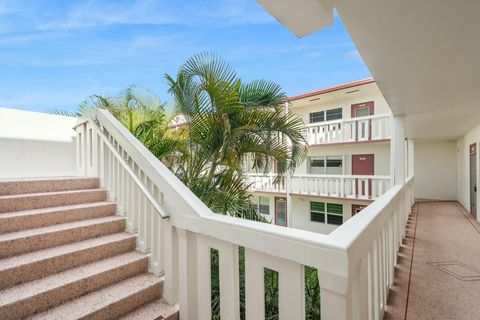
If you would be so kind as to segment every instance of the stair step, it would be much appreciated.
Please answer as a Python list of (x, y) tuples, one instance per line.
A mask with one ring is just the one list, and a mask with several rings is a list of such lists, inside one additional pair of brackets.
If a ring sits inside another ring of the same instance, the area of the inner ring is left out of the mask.
[(122, 317), (118, 320), (136, 320), (141, 319), (158, 320), (179, 320), (179, 314), (178, 307), (169, 305), (164, 299), (158, 299), (153, 301)]
[[(161, 297), (163, 288), (163, 279), (150, 274), (143, 274), (115, 284), (68, 302), (39, 314), (34, 316), (29, 320), (62, 320), (79, 319), (100, 320), (117, 319), (141, 306)], [(147, 318), (136, 318), (141, 319), (149, 320)]]
[(4, 180), (0, 181), (0, 195), (13, 195), (18, 194), (39, 193), (61, 191), (84, 189), (94, 189), (99, 188), (100, 184), (99, 179), (94, 177), (57, 177), (53, 178), (30, 178), (26, 179)]
[[(10, 288), (4, 290), (0, 292), (0, 318), (5, 320), (22, 318), (40, 312), (69, 300), (74, 299), (99, 289), (140, 274), (147, 271), (149, 257), (134, 251), (72, 269), (40, 279), (29, 282)], [(77, 318), (67, 313), (63, 315), (71, 318)], [(102, 298), (98, 297), (100, 301), (96, 301), (99, 303), (108, 297)], [(49, 319), (56, 319), (56, 317), (52, 317)]]
[(61, 191), (56, 192), (36, 193), (24, 194), (0, 196), (0, 213), (7, 212), (53, 207), (85, 203), (104, 201), (107, 199), (107, 191), (104, 189), (81, 189), (83, 190)]
[(100, 236), (121, 232), (125, 230), (125, 218), (118, 216), (108, 216), (99, 218), (61, 224), (41, 228), (26, 230), (10, 233), (0, 235), (0, 259), (16, 255), (53, 247), (84, 240)]
[(0, 260), (0, 290), (17, 284), (42, 278), (46, 276), (64, 271), (85, 264), (104, 259), (135, 250), (137, 236), (123, 232), (96, 238), (90, 239), (61, 246), (37, 251)]
[(64, 206), (45, 208), (11, 212), (0, 214), (0, 234), (5, 233), (37, 228), (63, 223), (64, 223), (113, 215), (116, 213), (116, 203), (112, 202), (103, 201), (101, 202), (87, 203)]
[(117, 207), (115, 202), (103, 201), (101, 202), (85, 203), (66, 206), (55, 207), (11, 212), (0, 214), (0, 234), (4, 233), (44, 227), (57, 224), (109, 216), (116, 214)]

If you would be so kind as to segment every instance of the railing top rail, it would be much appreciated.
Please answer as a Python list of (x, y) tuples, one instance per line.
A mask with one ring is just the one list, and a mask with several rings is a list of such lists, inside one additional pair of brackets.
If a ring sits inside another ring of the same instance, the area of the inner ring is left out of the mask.
[[(96, 109), (85, 117), (91, 121), (96, 121), (111, 134), (139, 167), (160, 190), (164, 195), (166, 206), (172, 211), (166, 210), (170, 215), (170, 221), (173, 225), (186, 230), (199, 233), (219, 239), (248, 247), (258, 251), (263, 252), (308, 265), (313, 265), (317, 262), (333, 272), (339, 268), (327, 261), (333, 256), (344, 256), (339, 247), (325, 235), (307, 231), (273, 225), (221, 215), (214, 213), (197, 197), (164, 165), (156, 157), (107, 111)], [(278, 244), (280, 239), (286, 245), (279, 248)], [(79, 119), (80, 123), (85, 123), (85, 119)], [(284, 250), (286, 246), (293, 250)]]
[(309, 178), (330, 179), (369, 179), (386, 180), (390, 180), (391, 177), (388, 175), (341, 175), (319, 174), (296, 174), (291, 176), (293, 178)]
[[(412, 183), (411, 178), (406, 186), (396, 186), (388, 191), (375, 202), (365, 209), (361, 215), (357, 215), (329, 235), (325, 235), (317, 233), (241, 219), (214, 213), (197, 197), (162, 163), (139, 141), (107, 111), (96, 109), (79, 121), (96, 121), (111, 134), (148, 177), (160, 190), (164, 196), (164, 204), (172, 211), (166, 210), (170, 215), (170, 221), (172, 225), (186, 230), (226, 241), (262, 252), (306, 265), (315, 266), (321, 271), (329, 272), (343, 277), (348, 274), (348, 253), (351, 247), (369, 236), (363, 234), (371, 229), (370, 222), (375, 226), (377, 221), (381, 220), (385, 214), (385, 209), (400, 197), (408, 184)], [(278, 241), (282, 241), (282, 246), (278, 245)]]
[[(295, 174), (290, 177), (293, 178), (308, 178), (331, 179), (343, 179), (341, 178), (350, 179), (369, 179), (386, 180), (390, 180), (391, 177), (388, 175), (343, 175), (331, 174), (333, 175), (327, 174)], [(260, 174), (262, 173), (247, 173), (246, 176), (255, 177), (275, 177), (278, 176), (274, 173)]]
[(117, 160), (132, 179), (135, 184), (139, 187), (142, 192), (147, 198), (152, 205), (154, 209), (160, 216), (163, 219), (169, 218), (169, 216), (154, 197), (150, 192), (138, 178), (130, 167), (108, 139), (107, 139), (102, 131), (94, 124), (92, 126), (94, 130), (95, 130), (102, 140), (104, 144), (108, 147)]
[(326, 121), (314, 123), (308, 123), (304, 125), (307, 127), (311, 127), (324, 126), (341, 123), (348, 122), (362, 121), (370, 119), (385, 118), (387, 118), (393, 116), (389, 113), (384, 113), (382, 114), (376, 114), (367, 116), (350, 118), (344, 118), (337, 120)]
[(332, 240), (350, 253), (355, 253), (355, 258), (359, 258), (366, 253), (374, 238), (378, 235), (389, 216), (389, 213), (393, 210), (400, 199), (414, 182), (414, 177), (409, 177), (404, 185), (395, 185), (368, 206), (362, 210), (362, 214), (355, 215), (329, 234)]

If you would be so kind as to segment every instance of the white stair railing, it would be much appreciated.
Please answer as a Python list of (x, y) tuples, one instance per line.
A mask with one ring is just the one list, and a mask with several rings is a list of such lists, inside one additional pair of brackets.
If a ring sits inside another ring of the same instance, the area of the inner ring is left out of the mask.
[(327, 235), (240, 219), (213, 213), (106, 110), (94, 110), (76, 125), (78, 149), (78, 167), (80, 175), (97, 175), (110, 191), (110, 198), (119, 202), (119, 213), (126, 215), (130, 232), (138, 232), (139, 249), (150, 254), (150, 269), (157, 274), (164, 275), (164, 297), (170, 303), (179, 305), (181, 319), (211, 319), (210, 251), (215, 248), (219, 252), (220, 312), (221, 319), (239, 319), (239, 246), (245, 247), (245, 296), (246, 320), (264, 319), (264, 271), (266, 267), (279, 273), (279, 319), (304, 319), (304, 265), (317, 268), (321, 294), (321, 319), (381, 319), (385, 306), (388, 289), (392, 283), (396, 257), (413, 200), (413, 177), (404, 186), (394, 186), (369, 206)]
[(390, 139), (391, 135), (390, 129), (391, 115), (389, 114), (378, 114), (362, 117), (336, 120), (318, 123), (306, 124), (307, 141), (309, 145), (325, 144), (361, 142)]

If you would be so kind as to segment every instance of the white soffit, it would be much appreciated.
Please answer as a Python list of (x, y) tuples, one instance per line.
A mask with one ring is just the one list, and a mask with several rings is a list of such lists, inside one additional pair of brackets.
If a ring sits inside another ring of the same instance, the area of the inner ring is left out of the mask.
[[(351, 36), (359, 52), (372, 74), (395, 115), (405, 115), (407, 120), (406, 126), (408, 137), (421, 139), (458, 138), (480, 123), (480, 18), (480, 0), (464, 1), (436, 0), (408, 1), (360, 0), (335, 0), (334, 5)], [(316, 25), (318, 31), (325, 23), (325, 16), (308, 13), (302, 18), (296, 15), (284, 22), (291, 31), (300, 30), (307, 31), (301, 26)], [(307, 8), (302, 0), (266, 1), (271, 6), (282, 6), (281, 3), (288, 3), (292, 6), (303, 7), (295, 12), (304, 12)], [(307, 23), (307, 19), (317, 20), (317, 24)], [(327, 4), (324, 10), (330, 10)], [(274, 17), (276, 11), (272, 10)], [(263, 6), (269, 10), (269, 6)]]
[(289, 29), (293, 33), (299, 37), (302, 37), (332, 24), (333, 22), (333, 5), (330, 0), (302, 0), (298, 1), (292, 0), (258, 0), (256, 1), (281, 23)]

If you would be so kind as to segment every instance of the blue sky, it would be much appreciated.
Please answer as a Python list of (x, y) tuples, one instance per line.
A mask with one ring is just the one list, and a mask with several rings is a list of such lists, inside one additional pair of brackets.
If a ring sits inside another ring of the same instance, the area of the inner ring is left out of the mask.
[(370, 76), (369, 72), (359, 55), (340, 19), (336, 17), (334, 25), (302, 39), (298, 39), (272, 17), (253, 0), (245, 0), (93, 1), (0, 0), (0, 106), (39, 111), (54, 108), (74, 110), (79, 103), (90, 94), (114, 94), (131, 84), (137, 84), (152, 90), (165, 102), (170, 103), (164, 78), (165, 72), (174, 75), (182, 63), (193, 54), (205, 51), (217, 53), (229, 61), (244, 80), (266, 79), (278, 82), (289, 96)]

